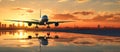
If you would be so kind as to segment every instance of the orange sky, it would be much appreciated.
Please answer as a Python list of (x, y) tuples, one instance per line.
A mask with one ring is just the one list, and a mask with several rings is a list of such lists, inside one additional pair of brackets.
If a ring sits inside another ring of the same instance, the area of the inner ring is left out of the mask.
[(114, 27), (120, 27), (120, 1), (118, 0), (99, 0), (101, 1), (97, 0), (51, 0), (53, 1), (49, 0), (0, 0), (0, 19), (1, 19), (0, 21), (3, 23), (10, 24), (15, 22), (9, 22), (3, 21), (7, 19), (22, 20), (38, 19), (40, 18), (39, 16), (39, 12), (40, 8), (42, 11), (42, 15), (44, 15), (45, 14), (49, 16), (49, 19), (54, 21), (55, 20), (72, 20), (77, 22), (68, 23), (59, 25), (62, 26), (74, 26), (74, 25), (82, 27), (82, 26), (85, 27), (95, 27), (99, 24), (103, 26)]

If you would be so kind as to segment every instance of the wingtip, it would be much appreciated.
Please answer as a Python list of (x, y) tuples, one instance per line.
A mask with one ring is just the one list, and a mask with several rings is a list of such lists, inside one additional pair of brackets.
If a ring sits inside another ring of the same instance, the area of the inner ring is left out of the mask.
[(4, 21), (10, 21), (6, 19), (5, 19)]

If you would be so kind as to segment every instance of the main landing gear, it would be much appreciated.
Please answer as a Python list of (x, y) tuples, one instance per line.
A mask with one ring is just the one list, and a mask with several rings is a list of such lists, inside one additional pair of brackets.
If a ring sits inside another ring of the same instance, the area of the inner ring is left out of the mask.
[[(36, 24), (35, 28), (39, 28)], [(50, 28), (49, 24), (47, 27), (48, 28)]]
[(35, 28), (39, 28), (36, 24)]

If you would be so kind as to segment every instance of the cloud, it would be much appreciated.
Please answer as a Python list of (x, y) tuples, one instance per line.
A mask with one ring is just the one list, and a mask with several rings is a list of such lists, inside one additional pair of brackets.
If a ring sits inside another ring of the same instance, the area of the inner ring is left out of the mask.
[[(6, 0), (9, 1), (16, 1), (14, 0)], [(1, 3), (3, 0), (0, 0)]]
[(26, 12), (31, 13), (35, 12), (31, 9), (28, 10), (26, 10)]
[(34, 10), (29, 8), (25, 8), (15, 7), (17, 8), (12, 8), (12, 10), (21, 10), (25, 11), (29, 13), (33, 13), (34, 11)]
[(65, 14), (54, 14), (52, 18), (54, 19), (67, 20), (76, 20), (89, 21), (99, 22), (103, 21), (114, 22), (120, 22), (120, 13), (118, 12), (112, 12), (114, 13), (107, 12), (103, 12), (99, 13), (91, 11), (79, 11), (75, 12), (71, 13), (73, 12)]
[(119, 4), (120, 4), (120, 0), (116, 2), (118, 3)]
[(19, 7), (15, 8), (12, 8), (12, 10), (24, 10), (24, 8), (20, 8)]
[(114, 14), (107, 14), (109, 15), (105, 15), (101, 16), (103, 15), (98, 15), (93, 18), (93, 20), (102, 21), (113, 21), (116, 22), (114, 21), (118, 22), (119, 21), (120, 23), (119, 19), (120, 21), (120, 15)]
[(84, 3), (90, 1), (88, 0), (76, 0), (77, 3)]
[(119, 5), (120, 3), (120, 1), (118, 0), (119, 1), (109, 2), (111, 1), (107, 2), (102, 3), (105, 5)]
[(58, 0), (58, 2), (65, 2), (69, 0), (67, 0)]
[(106, 2), (102, 4), (106, 5), (111, 5), (115, 3), (112, 2)]
[(72, 15), (73, 14), (53, 14), (55, 15), (51, 18), (56, 19), (60, 19), (62, 20), (71, 19), (69, 20), (73, 19), (71, 20), (75, 19), (73, 20), (78, 19), (77, 17)]
[(95, 16), (91, 19), (86, 19), (83, 21), (105, 21), (116, 22), (120, 22), (120, 13), (113, 13), (115, 14), (109, 13), (111, 14), (99, 14)]
[(72, 14), (78, 14), (85, 15), (89, 15), (92, 14), (90, 15), (94, 14), (94, 12), (86, 11), (82, 11), (80, 12), (75, 12)]
[[(71, 2), (76, 1), (74, 2), (80, 3), (84, 3), (90, 1), (88, 0), (71, 0)], [(70, 0), (68, 0), (58, 0), (58, 2), (66, 2)]]
[(54, 19), (67, 20), (78, 20), (83, 19), (88, 16), (93, 15), (94, 15), (94, 12), (92, 11), (75, 11), (77, 12), (73, 12), (64, 14), (54, 14), (52, 18)]
[(14, 0), (9, 0), (12, 1), (16, 1)]

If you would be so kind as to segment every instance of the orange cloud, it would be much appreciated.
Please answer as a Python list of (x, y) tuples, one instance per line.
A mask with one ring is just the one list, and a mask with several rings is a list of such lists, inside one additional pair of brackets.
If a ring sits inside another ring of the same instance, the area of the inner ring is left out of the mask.
[(11, 10), (23, 10), (23, 8), (22, 8), (16, 7), (18, 8), (14, 8)]
[(58, 0), (58, 2), (65, 2), (69, 0), (67, 0)]
[[(68, 20), (80, 20), (81, 18), (80, 19), (81, 15), (83, 16), (94, 15), (94, 12), (92, 11), (78, 11), (76, 12), (64, 14), (54, 14), (52, 18), (55, 19)], [(82, 17), (82, 19), (83, 19), (83, 18)]]
[(94, 14), (94, 12), (86, 11), (83, 11), (79, 12), (75, 12), (72, 14), (78, 14), (87, 15)]
[(115, 3), (120, 4), (120, 0)]
[(69, 20), (74, 19), (78, 19), (76, 17), (70, 14), (53, 14), (55, 15), (51, 18), (56, 19), (60, 19), (64, 20), (69, 19)]
[(88, 0), (75, 0), (79, 3), (84, 3), (90, 1)]
[[(16, 1), (14, 0), (7, 0), (10, 1)], [(0, 0), (1, 3), (3, 0)]]
[(92, 18), (94, 19), (90, 19), (86, 21), (88, 21), (90, 20), (91, 21), (107, 21), (116, 22), (120, 22), (120, 13), (117, 13), (113, 14), (105, 14), (103, 15), (99, 14), (94, 17)]
[(26, 10), (26, 12), (31, 13), (35, 12), (31, 9), (28, 10)]
[(108, 2), (102, 3), (105, 5), (117, 5), (115, 4), (119, 5), (120, 3), (120, 1), (118, 0), (119, 1), (112, 2)]
[[(116, 12), (117, 13), (109, 13), (111, 12), (105, 13), (97, 13), (90, 11), (79, 11), (75, 12), (66, 14), (54, 14), (52, 18), (55, 19), (68, 20), (77, 20), (90, 21), (99, 21), (97, 22), (101, 21), (105, 21), (116, 22), (120, 22), (120, 13)], [(84, 17), (90, 17), (91, 15), (91, 18), (82, 18), (82, 17), (86, 16)]]
[(29, 13), (33, 13), (35, 11), (33, 9), (27, 8), (22, 8), (19, 7), (11, 9), (14, 10), (23, 10)]
[(12, 1), (16, 1), (14, 0), (9, 0)]

